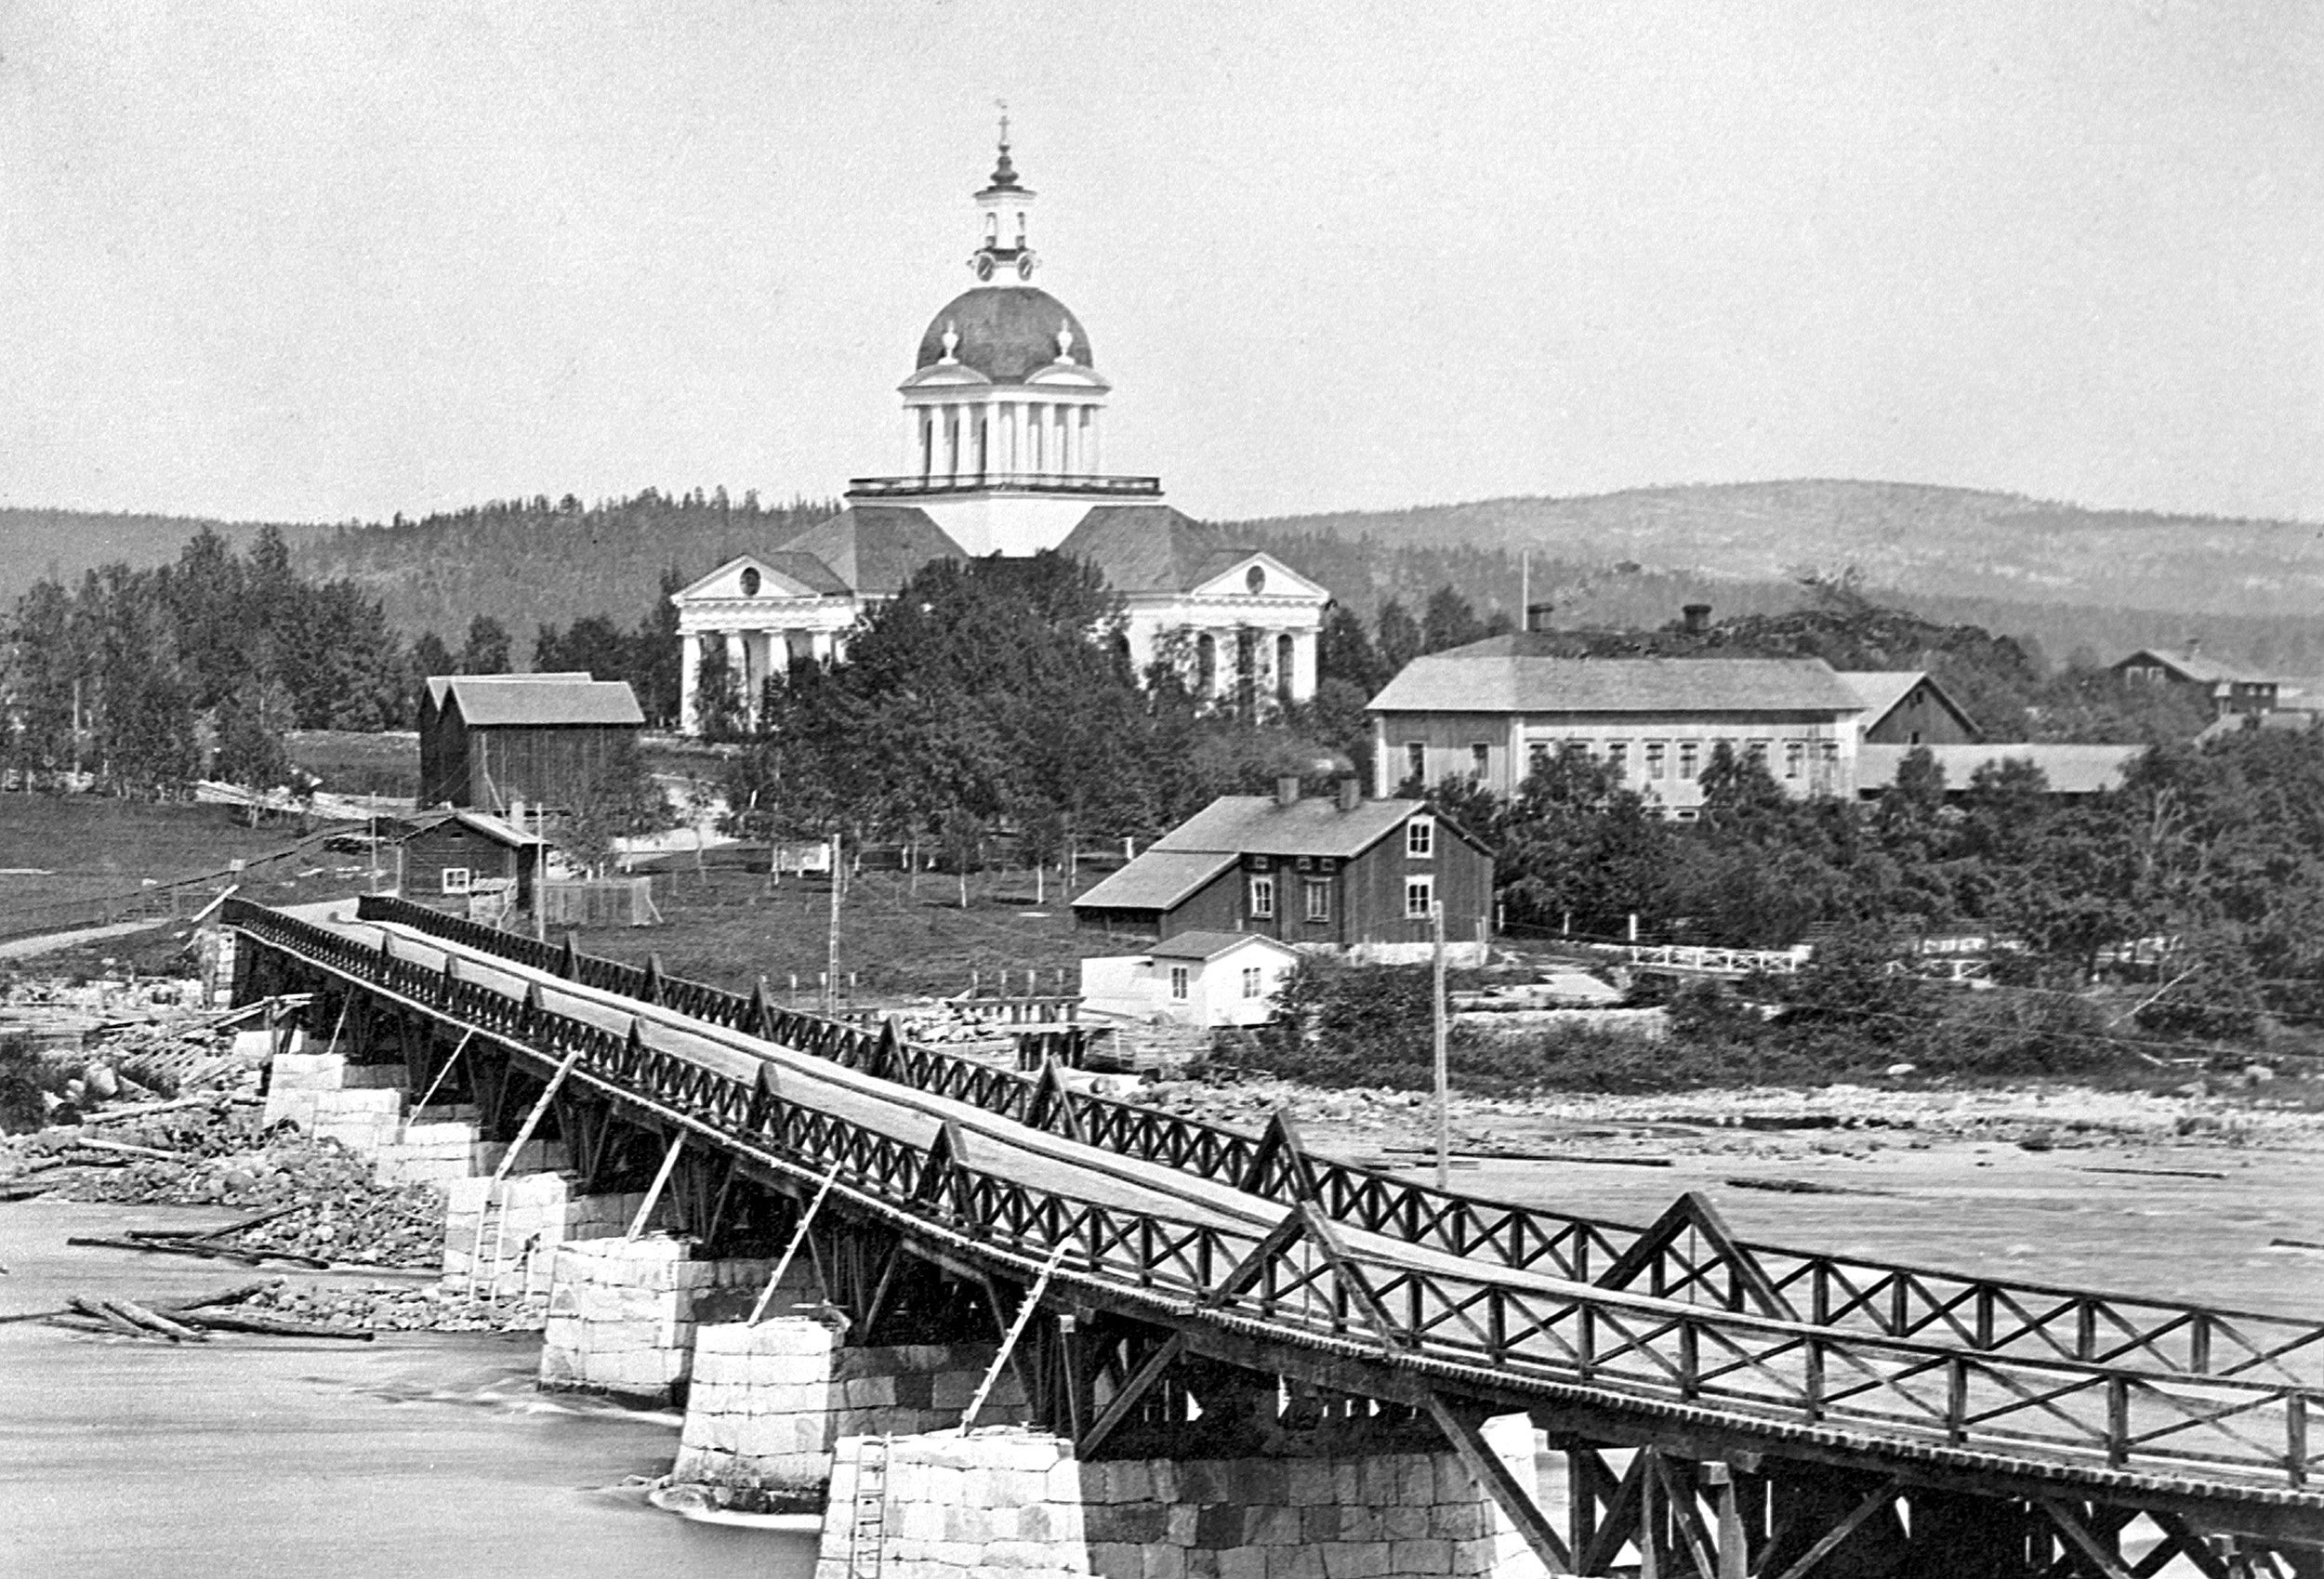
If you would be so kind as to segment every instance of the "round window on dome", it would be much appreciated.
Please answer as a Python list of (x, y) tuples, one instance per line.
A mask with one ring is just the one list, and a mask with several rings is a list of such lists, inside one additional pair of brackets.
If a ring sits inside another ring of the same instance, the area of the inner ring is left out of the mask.
[(742, 594), (746, 597), (754, 597), (758, 595), (763, 583), (760, 573), (756, 568), (746, 568), (741, 574), (740, 581)]
[(1246, 587), (1249, 595), (1256, 596), (1262, 594), (1266, 586), (1266, 573), (1261, 566), (1252, 565), (1246, 575)]

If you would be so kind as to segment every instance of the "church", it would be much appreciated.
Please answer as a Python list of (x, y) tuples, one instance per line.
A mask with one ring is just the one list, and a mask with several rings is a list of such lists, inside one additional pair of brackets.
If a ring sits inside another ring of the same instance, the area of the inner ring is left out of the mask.
[(1193, 685), (1221, 701), (1307, 701), (1315, 691), (1317, 641), (1329, 593), (1267, 554), (1241, 546), (1168, 505), (1158, 478), (1105, 471), (1102, 419), (1113, 387), (1098, 369), (1089, 332), (1067, 306), (1031, 282), (1043, 261), (1029, 241), (1034, 196), (1014, 169), (1004, 119), (997, 168), (975, 198), (977, 245), (968, 263), (976, 283), (937, 311), (919, 340), (914, 370), (900, 385), (905, 432), (904, 473), (852, 480), (839, 513), (762, 552), (741, 555), (673, 596), (683, 651), (682, 710), (687, 732), (700, 732), (699, 683), (706, 656), (721, 656), (747, 706), (794, 664), (840, 660), (856, 620), (931, 560), (1055, 551), (1094, 564), (1123, 600), (1130, 663), (1141, 671), (1159, 656), (1177, 655)]

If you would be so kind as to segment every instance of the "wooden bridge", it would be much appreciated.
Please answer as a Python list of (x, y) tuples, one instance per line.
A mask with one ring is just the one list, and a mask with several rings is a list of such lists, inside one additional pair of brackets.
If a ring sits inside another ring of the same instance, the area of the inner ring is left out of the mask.
[[(1760, 1579), (1830, 1574), (2324, 1575), (2324, 1495), (2309, 1424), (2324, 1382), (2324, 1324), (2303, 1319), (2011, 1282), (1741, 1241), (1694, 1194), (1641, 1226), (1472, 1198), (1312, 1154), (1282, 1116), (1255, 1136), (1070, 1089), (1057, 1070), (1010, 1072), (720, 990), (498, 932), (389, 899), (364, 899), (351, 919), (320, 920), (230, 901), (223, 919), (239, 933), (235, 1001), (298, 992), (357, 1059), (403, 1061), (416, 1091), (466, 1054), (456, 1087), (505, 1138), (536, 1104), (548, 1110), (588, 1185), (613, 1190), (663, 1167), (687, 1229), (710, 1246), (778, 1242), (827, 1184), (808, 1245), (829, 1297), (852, 1317), (851, 1342), (920, 1342), (966, 1323), (988, 1334), (1039, 1299), (1012, 1360), (1035, 1422), (1071, 1439), (1082, 1459), (1164, 1452), (1199, 1419), (1213, 1433), (1261, 1416), (1267, 1431), (1405, 1432), (1450, 1444), (1552, 1573), (1664, 1572)], [(1548, 1508), (1481, 1445), (1480, 1421), (1522, 1411), (1565, 1457), (1560, 1505)]]

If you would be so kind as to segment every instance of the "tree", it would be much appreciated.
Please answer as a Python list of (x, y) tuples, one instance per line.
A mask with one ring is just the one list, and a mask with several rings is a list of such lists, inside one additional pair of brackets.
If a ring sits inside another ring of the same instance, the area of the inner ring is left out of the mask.
[(449, 676), (458, 673), (458, 660), (434, 631), (427, 631), (413, 643), (411, 665), (417, 678), (423, 681), (429, 678)]
[(471, 620), (458, 662), (459, 673), (470, 675), (506, 674), (512, 671), (511, 638), (500, 622), (491, 616), (479, 614)]
[(670, 807), (633, 746), (626, 743), (574, 796), (557, 827), (557, 841), (569, 858), (592, 875), (601, 875), (612, 863), (616, 839), (651, 835), (670, 826)]
[[(293, 703), (287, 690), (276, 682), (252, 678), (236, 687), (219, 708), (215, 776), (257, 790), (284, 784), (291, 778), (292, 763), (282, 734), (290, 718)], [(254, 801), (251, 816), (255, 826), (257, 810)]]
[(1374, 645), (1381, 666), (1390, 677), (1399, 673), (1423, 651), (1423, 634), (1420, 626), (1398, 600), (1391, 599), (1381, 606), (1377, 615)]
[(1482, 638), (1489, 633), (1469, 601), (1448, 584), (1433, 592), (1426, 602), (1421, 621), (1422, 651), (1429, 652), (1444, 651)]

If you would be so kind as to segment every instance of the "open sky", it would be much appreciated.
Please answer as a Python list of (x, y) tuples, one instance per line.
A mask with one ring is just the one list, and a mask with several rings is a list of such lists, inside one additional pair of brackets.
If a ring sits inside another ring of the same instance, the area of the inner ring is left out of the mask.
[(307, 520), (414, 514), (496, 496), (711, 486), (821, 495), (903, 463), (896, 386), (931, 316), (969, 281), (972, 192), (991, 167), (996, 99), (1009, 99), (1047, 285), (1075, 308), (1115, 388), (1108, 467), (1160, 474), (1182, 508), (1219, 517), (1807, 475), (1997, 487), (2087, 504), (2324, 518), (2324, 8), (2292, 0), (1701, 0), (1535, 5), (1227, 0), (398, 5), (306, 0), (0, 0), (0, 502)]

